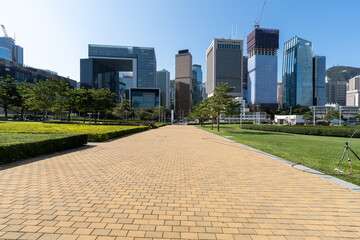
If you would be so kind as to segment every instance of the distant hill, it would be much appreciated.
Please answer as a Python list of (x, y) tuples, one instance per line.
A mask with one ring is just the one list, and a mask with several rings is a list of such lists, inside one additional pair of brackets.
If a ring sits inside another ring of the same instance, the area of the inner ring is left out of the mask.
[(326, 70), (326, 75), (328, 78), (328, 80), (335, 81), (347, 81), (353, 77), (359, 75), (360, 75), (360, 68), (351, 67), (345, 66), (335, 66)]

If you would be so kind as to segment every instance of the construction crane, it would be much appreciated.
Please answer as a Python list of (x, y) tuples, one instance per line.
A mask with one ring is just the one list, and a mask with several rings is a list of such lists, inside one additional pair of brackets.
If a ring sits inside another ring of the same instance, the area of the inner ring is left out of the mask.
[(263, 12), (266, 1), (267, 0), (265, 0), (262, 7), (258, 21), (255, 21), (255, 25), (254, 26), (255, 28), (259, 28), (260, 24), (260, 22)]
[(12, 61), (14, 61), (15, 63), (16, 60), (12, 45), (9, 37), (8, 36), (7, 32), (4, 25), (1, 25), (2, 29), (3, 32), (8, 45), (9, 49), (12, 59)]

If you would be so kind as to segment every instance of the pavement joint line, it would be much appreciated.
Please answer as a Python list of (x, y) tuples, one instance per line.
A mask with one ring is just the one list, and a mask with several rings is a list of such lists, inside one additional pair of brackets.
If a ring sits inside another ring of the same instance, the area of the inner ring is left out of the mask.
[(242, 147), (248, 150), (250, 150), (261, 154), (288, 165), (289, 165), (301, 171), (301, 170), (306, 171), (310, 174), (317, 176), (321, 178), (332, 182), (341, 186), (349, 189), (356, 192), (360, 193), (360, 187), (356, 185), (340, 179), (334, 177), (329, 175), (320, 175), (321, 172), (302, 165), (298, 165), (292, 166), (294, 163), (279, 157), (273, 155), (262, 151), (251, 147), (234, 141), (222, 136), (220, 136), (214, 133), (212, 133), (200, 128), (197, 129), (199, 129), (213, 135), (226, 140), (229, 142), (233, 143)]

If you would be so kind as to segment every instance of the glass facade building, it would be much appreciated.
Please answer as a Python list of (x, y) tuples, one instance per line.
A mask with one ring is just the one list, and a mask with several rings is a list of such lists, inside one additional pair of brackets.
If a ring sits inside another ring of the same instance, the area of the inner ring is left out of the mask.
[(170, 72), (164, 69), (160, 71), (157, 71), (156, 87), (160, 89), (161, 99), (161, 106), (165, 107), (166, 108), (170, 108)]
[(160, 89), (152, 88), (154, 89), (145, 89), (133, 88), (135, 89), (130, 89), (130, 98), (132, 107), (137, 108), (149, 108), (157, 106), (159, 106), (160, 102)]
[(323, 106), (327, 103), (326, 92), (326, 85), (325, 81), (326, 73), (326, 57), (324, 56), (314, 56), (313, 59), (313, 105), (316, 106)]
[(201, 65), (194, 64), (192, 67), (193, 73), (193, 88), (192, 92), (193, 96), (193, 105), (195, 105), (201, 102), (203, 98), (202, 97), (202, 72)]
[[(7, 41), (5, 37), (0, 37), (0, 58), (4, 58), (12, 61), (12, 57), (11, 54)], [(10, 43), (12, 46), (12, 47), (15, 57), (17, 63), (23, 64), (23, 49), (21, 46), (15, 45), (15, 43), (14, 39), (10, 38), (9, 39)]]
[(295, 106), (295, 105), (312, 106), (313, 104), (313, 64), (312, 59), (313, 51), (311, 42), (296, 36), (285, 43), (284, 46), (283, 62), (282, 71), (282, 100), (284, 108)]
[(138, 88), (155, 88), (156, 84), (156, 60), (154, 48), (137, 47), (115, 46), (96, 45), (90, 44), (88, 49), (89, 53), (89, 58), (80, 60), (80, 77), (81, 87), (88, 88), (94, 88), (96, 89), (107, 88), (118, 96), (119, 102), (120, 100), (119, 72), (132, 72), (133, 82), (133, 87)]
[(247, 43), (248, 59), (247, 70), (248, 74), (247, 81), (247, 99), (248, 104), (261, 104), (270, 108), (275, 108), (277, 104), (277, 50), (279, 47), (279, 30), (275, 29), (255, 28), (247, 37)]

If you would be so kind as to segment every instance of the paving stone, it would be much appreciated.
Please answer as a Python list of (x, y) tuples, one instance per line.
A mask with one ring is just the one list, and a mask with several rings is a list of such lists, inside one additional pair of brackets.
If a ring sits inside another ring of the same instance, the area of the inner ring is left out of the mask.
[(360, 239), (360, 197), (358, 193), (313, 175), (302, 172), (262, 154), (249, 150), (191, 126), (177, 126), (173, 125), (101, 143), (90, 143), (86, 146), (76, 149), (40, 157), (0, 167), (0, 239), (75, 239), (79, 240), (120, 239), (128, 240), (143, 239), (272, 239), (286, 240), (293, 239), (323, 240), (332, 239)]

